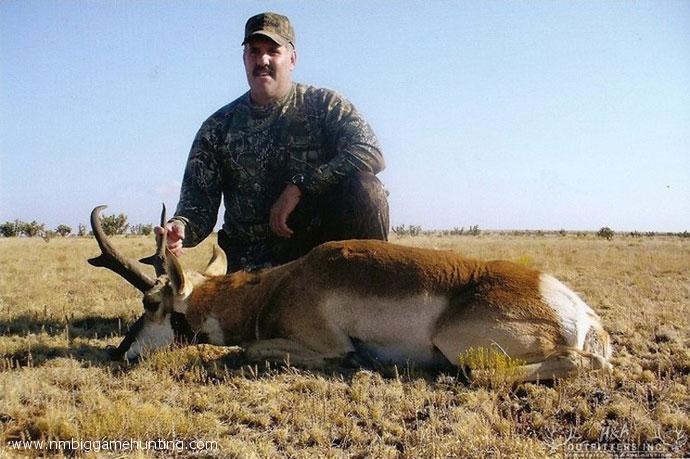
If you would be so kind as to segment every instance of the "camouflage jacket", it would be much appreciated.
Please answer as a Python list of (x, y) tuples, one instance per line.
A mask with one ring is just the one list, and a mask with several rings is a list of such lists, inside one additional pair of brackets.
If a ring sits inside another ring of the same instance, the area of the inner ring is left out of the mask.
[(223, 228), (237, 245), (256, 242), (269, 236), (268, 218), (271, 206), (295, 174), (302, 173), (306, 177), (302, 187), (305, 193), (321, 194), (353, 171), (367, 171), (375, 174), (384, 169), (384, 162), (375, 134), (349, 101), (333, 91), (295, 83), (285, 99), (266, 107), (252, 105), (248, 92), (216, 112), (202, 124), (192, 145), (184, 175), (179, 203), (174, 218), (185, 224), (185, 246), (195, 246), (213, 231), (222, 195), (224, 199), (225, 211)]

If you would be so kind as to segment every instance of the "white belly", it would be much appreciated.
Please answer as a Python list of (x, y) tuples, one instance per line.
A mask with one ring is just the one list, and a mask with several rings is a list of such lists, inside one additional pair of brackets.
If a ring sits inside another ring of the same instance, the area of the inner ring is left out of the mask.
[(448, 298), (423, 294), (405, 298), (363, 297), (340, 292), (328, 298), (325, 304), (325, 316), (333, 318), (331, 326), (344, 332), (359, 346), (383, 363), (394, 363), (402, 365), (412, 362), (422, 366), (439, 364), (445, 361), (435, 348), (432, 341), (438, 319), (448, 306)]

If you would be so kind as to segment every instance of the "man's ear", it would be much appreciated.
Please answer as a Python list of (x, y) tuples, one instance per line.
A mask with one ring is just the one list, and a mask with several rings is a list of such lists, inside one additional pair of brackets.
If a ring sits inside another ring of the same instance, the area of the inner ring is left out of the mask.
[(186, 275), (177, 257), (166, 247), (165, 270), (170, 280), (171, 285), (176, 295), (181, 296), (186, 296), (191, 293), (193, 287)]
[(297, 52), (293, 45), (292, 47), (291, 45), (292, 50), (291, 55), (291, 65), (292, 69), (293, 71), (297, 63)]

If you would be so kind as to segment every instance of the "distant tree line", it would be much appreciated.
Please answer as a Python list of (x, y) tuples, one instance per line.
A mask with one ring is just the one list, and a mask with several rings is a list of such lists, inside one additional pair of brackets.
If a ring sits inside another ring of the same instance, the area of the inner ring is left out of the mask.
[[(37, 221), (25, 222), (17, 220), (0, 223), (0, 237), (41, 237), (48, 239), (58, 236), (65, 237), (72, 235), (72, 229), (69, 225), (61, 224), (53, 229), (46, 229), (46, 225)], [(117, 215), (108, 215), (100, 217), (103, 229), (107, 236), (128, 234), (149, 236), (153, 231), (153, 224), (143, 224), (129, 225), (127, 216), (121, 213)], [(403, 224), (391, 227), (392, 232), (399, 236), (413, 236), (425, 235), (448, 236), (479, 236), (482, 232), (477, 224), (468, 227), (456, 227), (450, 230), (437, 230), (427, 231), (423, 230), (421, 225), (408, 225)], [(690, 238), (690, 233), (687, 231), (675, 233), (671, 232), (649, 232), (641, 233), (637, 231), (626, 233), (617, 233), (609, 227), (603, 227), (598, 231), (594, 233), (598, 237), (611, 240), (617, 235), (638, 238), (660, 236), (676, 236), (682, 238)], [(525, 231), (508, 232), (512, 235), (531, 235), (542, 236), (552, 232), (538, 231)], [(76, 236), (82, 237), (92, 236), (92, 232), (87, 230), (85, 225), (79, 224)], [(583, 232), (570, 233), (562, 229), (553, 233), (562, 236), (573, 234), (579, 236), (586, 236)], [(508, 234), (503, 231), (498, 234)]]
[(455, 236), (465, 235), (476, 236), (481, 235), (481, 230), (479, 229), (479, 225), (470, 226), (466, 231), (465, 227), (455, 227), (450, 230), (423, 230), (421, 225), (411, 225), (407, 226), (404, 224), (391, 227), (392, 232), (399, 236), (408, 236), (415, 237), (421, 235)]
[[(73, 229), (69, 225), (61, 224), (53, 229), (47, 229), (45, 224), (36, 221), (26, 222), (17, 219), (0, 224), (0, 236), (5, 237), (42, 237), (45, 239), (49, 239), (53, 237), (66, 237), (73, 234)], [(153, 230), (153, 224), (143, 224), (129, 225), (127, 215), (122, 214), (101, 216), (101, 221), (104, 231), (108, 236), (125, 234), (138, 235), (150, 235)], [(87, 230), (85, 225), (79, 224), (76, 236), (92, 236), (92, 232)]]
[(652, 238), (656, 236), (677, 237), (684, 239), (690, 238), (690, 232), (686, 231), (680, 232), (655, 232), (651, 231), (642, 233), (638, 231), (626, 232), (617, 232), (609, 227), (603, 227), (598, 230), (593, 232), (581, 231), (566, 231), (564, 228), (557, 231), (533, 230), (481, 230), (478, 225), (471, 225), (467, 228), (463, 227), (455, 227), (452, 229), (430, 230), (423, 230), (422, 225), (410, 225), (400, 224), (391, 227), (391, 231), (399, 237), (415, 237), (420, 235), (441, 237), (452, 236), (478, 236), (484, 233), (505, 236), (534, 236), (541, 237), (549, 235), (554, 235), (563, 237), (568, 236), (586, 237), (593, 235), (608, 240), (613, 240), (615, 236), (623, 237), (640, 238), (645, 237)]

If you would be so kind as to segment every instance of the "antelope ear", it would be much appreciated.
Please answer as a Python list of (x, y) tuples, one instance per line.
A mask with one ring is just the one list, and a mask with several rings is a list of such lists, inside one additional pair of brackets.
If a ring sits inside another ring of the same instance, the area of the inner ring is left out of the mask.
[(193, 287), (191, 282), (186, 275), (179, 261), (175, 255), (166, 248), (165, 265), (165, 270), (169, 278), (176, 295), (181, 296), (186, 296), (191, 293)]
[(213, 248), (213, 253), (208, 265), (203, 273), (206, 276), (216, 276), (225, 275), (227, 271), (227, 258), (225, 252), (216, 245), (214, 243)]

